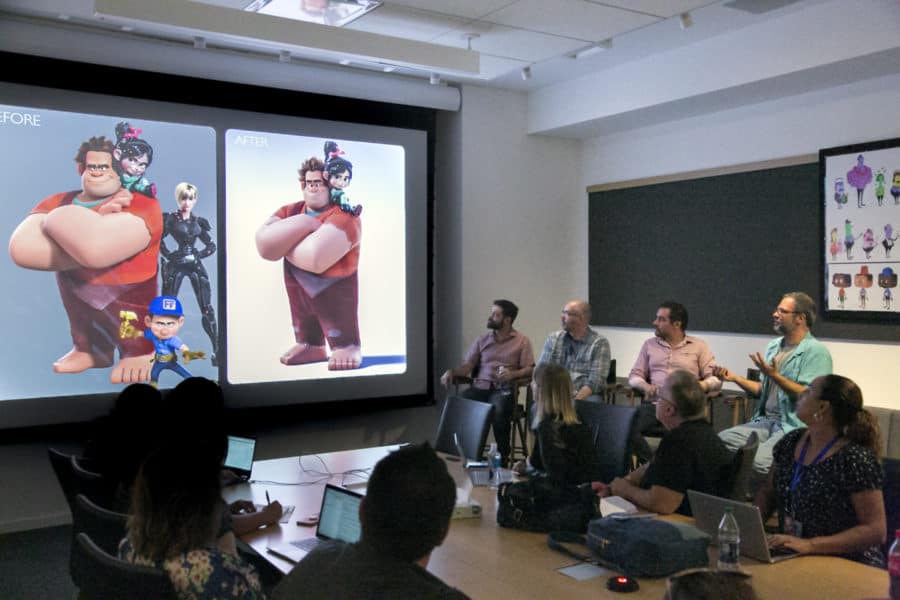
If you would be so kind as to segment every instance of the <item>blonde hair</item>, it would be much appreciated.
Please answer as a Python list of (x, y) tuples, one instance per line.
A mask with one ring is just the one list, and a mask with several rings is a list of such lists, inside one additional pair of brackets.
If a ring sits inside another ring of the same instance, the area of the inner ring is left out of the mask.
[(537, 366), (534, 372), (533, 379), (535, 386), (535, 415), (532, 425), (535, 430), (545, 418), (560, 421), (566, 424), (575, 424), (580, 422), (575, 410), (573, 385), (568, 371), (560, 365), (553, 363), (545, 363)]
[(179, 200), (187, 194), (191, 194), (196, 199), (198, 191), (197, 187), (193, 184), (186, 182), (180, 182), (175, 188), (175, 199), (177, 204)]

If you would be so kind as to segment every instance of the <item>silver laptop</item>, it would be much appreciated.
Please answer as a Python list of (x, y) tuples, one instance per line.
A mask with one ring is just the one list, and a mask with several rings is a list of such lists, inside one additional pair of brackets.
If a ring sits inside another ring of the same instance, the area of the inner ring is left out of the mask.
[(359, 517), (359, 506), (363, 495), (355, 491), (326, 483), (319, 515), (315, 537), (308, 538), (288, 543), (273, 543), (266, 547), (268, 551), (292, 562), (299, 562), (322, 541), (329, 540), (338, 540), (349, 543), (357, 542), (360, 538), (361, 532)]
[(770, 548), (759, 508), (754, 505), (706, 494), (693, 490), (687, 492), (696, 527), (711, 536), (713, 545), (717, 543), (718, 527), (727, 507), (732, 507), (734, 516), (740, 531), (740, 554), (746, 556), (762, 562), (774, 563), (801, 555), (787, 548)]

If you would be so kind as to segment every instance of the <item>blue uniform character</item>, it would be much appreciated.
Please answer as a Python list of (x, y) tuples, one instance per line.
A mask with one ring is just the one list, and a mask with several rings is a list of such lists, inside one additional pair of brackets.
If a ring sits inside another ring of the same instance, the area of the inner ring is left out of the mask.
[(151, 371), (151, 385), (157, 387), (159, 377), (162, 371), (171, 370), (185, 378), (193, 376), (177, 362), (177, 352), (181, 351), (185, 364), (189, 363), (191, 359), (200, 359), (205, 358), (205, 353), (201, 351), (192, 351), (177, 337), (177, 333), (184, 323), (183, 309), (179, 300), (171, 296), (158, 296), (151, 301), (145, 321), (146, 329), (141, 333), (132, 328), (128, 333), (123, 332), (123, 336), (130, 335), (135, 337), (141, 335), (153, 343), (155, 350), (154, 362)]

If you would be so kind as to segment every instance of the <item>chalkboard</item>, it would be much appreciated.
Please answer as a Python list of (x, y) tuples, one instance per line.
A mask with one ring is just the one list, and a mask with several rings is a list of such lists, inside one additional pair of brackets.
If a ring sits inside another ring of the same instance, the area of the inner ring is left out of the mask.
[[(823, 204), (818, 163), (800, 164), (589, 192), (589, 291), (595, 325), (650, 328), (658, 304), (666, 299), (681, 302), (689, 309), (689, 330), (696, 330), (773, 335), (771, 313), (784, 292), (805, 291), (821, 305), (823, 294)], [(900, 341), (900, 325), (827, 321), (820, 317), (812, 329), (818, 338)]]

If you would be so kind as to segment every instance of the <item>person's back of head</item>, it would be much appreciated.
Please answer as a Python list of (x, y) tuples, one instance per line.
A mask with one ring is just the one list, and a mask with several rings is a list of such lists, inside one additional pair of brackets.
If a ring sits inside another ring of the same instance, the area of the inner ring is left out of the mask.
[(670, 389), (671, 399), (675, 406), (678, 414), (682, 419), (693, 419), (702, 415), (706, 406), (706, 397), (696, 377), (685, 370), (675, 370), (667, 377), (666, 384)]
[(543, 363), (536, 367), (533, 376), (536, 407), (533, 426), (535, 430), (544, 419), (563, 421), (563, 423), (570, 424), (579, 423), (574, 404), (574, 392), (570, 373), (562, 366), (555, 363)]
[(426, 442), (421, 445), (407, 446), (391, 453), (377, 463), (370, 477), (361, 510), (362, 543), (382, 553), (404, 561), (415, 562), (428, 555), (434, 547), (440, 545), (446, 535), (456, 499), (456, 486), (444, 462)]
[(181, 440), (168, 443), (151, 453), (140, 468), (133, 488), (128, 526), (128, 536), (137, 555), (156, 560), (168, 558), (193, 549), (206, 547), (214, 541), (219, 522), (220, 491), (218, 459), (208, 448)]
[(160, 427), (163, 408), (159, 391), (148, 384), (136, 383), (128, 386), (120, 392), (104, 426), (106, 430), (103, 434), (102, 447), (95, 450), (104, 454), (100, 459), (104, 476), (126, 489), (131, 486), (141, 464), (148, 455), (159, 446), (161, 435)]
[(751, 579), (748, 574), (737, 571), (713, 571), (705, 569), (687, 571), (670, 577), (667, 583), (667, 589), (663, 600), (718, 600), (726, 598), (730, 600), (756, 600), (757, 596), (751, 584)]
[(220, 460), (224, 459), (227, 449), (227, 435), (225, 417), (224, 397), (220, 386), (215, 382), (202, 377), (191, 377), (183, 380), (165, 396), (163, 405), (168, 433), (167, 438), (175, 441), (182, 440), (206, 444), (215, 452), (220, 453)]

